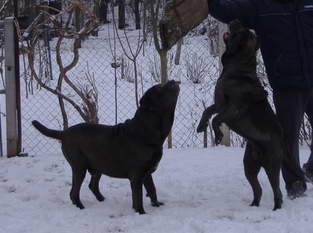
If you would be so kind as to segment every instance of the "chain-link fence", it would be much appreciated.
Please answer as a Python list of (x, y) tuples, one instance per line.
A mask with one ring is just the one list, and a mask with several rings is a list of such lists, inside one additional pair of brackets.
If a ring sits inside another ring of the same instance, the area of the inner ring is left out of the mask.
[[(69, 77), (78, 88), (87, 88), (86, 77), (93, 77), (95, 82), (98, 95), (98, 114), (100, 123), (110, 125), (121, 122), (133, 116), (136, 110), (134, 61), (128, 58), (132, 53), (129, 49), (135, 51), (139, 44), (137, 31), (127, 32), (127, 37), (121, 33), (120, 38), (113, 38), (113, 30), (110, 25), (101, 26), (96, 37), (90, 37), (81, 44), (78, 64), (69, 72)], [(169, 78), (181, 81), (181, 91), (177, 106), (175, 120), (173, 128), (173, 147), (177, 148), (186, 147), (204, 147), (203, 135), (195, 132), (197, 123), (205, 106), (210, 104), (214, 83), (217, 79), (219, 58), (211, 55), (207, 34), (189, 36), (184, 39), (179, 59), (175, 48), (168, 53), (168, 70)], [(32, 153), (53, 152), (59, 148), (58, 143), (39, 134), (31, 125), (32, 120), (38, 120), (48, 127), (58, 129), (62, 129), (62, 117), (57, 96), (41, 88), (32, 78), (28, 70), (27, 56), (21, 56), (21, 75), (24, 81), (21, 80), (23, 145), (24, 150)], [(142, 47), (136, 59), (138, 87), (138, 93), (139, 99), (148, 88), (160, 82), (160, 65), (159, 56), (154, 47), (152, 38), (148, 38)], [(56, 38), (50, 41), (42, 42), (36, 51), (38, 55), (36, 62), (36, 67), (42, 79), (50, 87), (56, 86), (57, 78), (60, 73), (56, 59)], [(62, 59), (64, 63), (70, 62), (73, 57), (71, 40), (61, 45)], [(66, 103), (66, 109), (70, 125), (84, 121), (74, 108)], [(69, 86), (65, 85), (63, 90), (66, 95), (72, 97), (79, 103), (79, 98), (74, 96), (74, 92)]]
[[(26, 51), (21, 50), (22, 54), (20, 64), (21, 72), (22, 120), (22, 144), (24, 150), (30, 153), (52, 153), (60, 150), (60, 146), (55, 141), (43, 136), (31, 126), (31, 120), (38, 120), (48, 127), (55, 129), (62, 129), (65, 115), (69, 126), (87, 120), (82, 117), (87, 103), (81, 100), (91, 98), (97, 106), (99, 123), (103, 124), (112, 125), (133, 117), (138, 105), (136, 97), (140, 98), (147, 89), (160, 82), (160, 60), (153, 41), (152, 33), (145, 35), (145, 40), (141, 40), (143, 36), (140, 30), (134, 30), (130, 27), (124, 30), (115, 30), (113, 22), (100, 26), (96, 33), (82, 41), (75, 55), (75, 37), (60, 40), (52, 35), (56, 33), (48, 27), (41, 29), (40, 38), (34, 48), (35, 59), (33, 61), (33, 67), (38, 76), (36, 80), (30, 70), (30, 61)], [(212, 103), (215, 84), (219, 74), (218, 39), (218, 23), (210, 18), (184, 38), (181, 48), (175, 46), (168, 54), (168, 78), (181, 81), (181, 90), (176, 110), (172, 134), (174, 148), (203, 147), (206, 143), (212, 146), (213, 132), (209, 126), (206, 139), (203, 134), (196, 134), (197, 124), (205, 107)], [(60, 85), (59, 77), (64, 70), (64, 66), (70, 65), (77, 59), (75, 65), (69, 69), (66, 76), (70, 81)], [(231, 132), (231, 145), (244, 146), (244, 140)], [(75, 103), (65, 101), (64, 106), (58, 97), (58, 91)], [(259, 75), (266, 80), (264, 68), (260, 60)], [(311, 130), (301, 137), (303, 141), (311, 136)], [(303, 127), (302, 132), (307, 129), (310, 127)], [(56, 91), (48, 91), (49, 88)], [(41, 85), (37, 84), (40, 79)]]

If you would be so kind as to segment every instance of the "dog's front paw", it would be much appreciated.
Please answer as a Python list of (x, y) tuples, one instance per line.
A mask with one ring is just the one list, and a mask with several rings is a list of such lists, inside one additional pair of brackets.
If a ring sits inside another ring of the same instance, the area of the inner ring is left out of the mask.
[(143, 208), (139, 208), (141, 209), (135, 209), (135, 212), (140, 214), (141, 215), (146, 214), (146, 213)]
[(163, 202), (155, 201), (150, 203), (152, 204), (151, 205), (154, 207), (159, 207), (165, 204)]

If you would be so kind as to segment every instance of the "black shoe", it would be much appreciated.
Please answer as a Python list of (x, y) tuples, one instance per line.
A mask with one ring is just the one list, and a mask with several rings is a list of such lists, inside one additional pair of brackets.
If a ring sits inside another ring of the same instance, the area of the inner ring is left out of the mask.
[(306, 181), (313, 184), (313, 169), (308, 168), (307, 164), (304, 164), (303, 167), (302, 171), (303, 170)]
[(291, 184), (290, 188), (287, 189), (287, 194), (289, 198), (290, 199), (292, 200), (299, 197), (304, 196), (304, 192), (306, 191), (306, 185), (304, 181), (302, 181), (298, 180)]

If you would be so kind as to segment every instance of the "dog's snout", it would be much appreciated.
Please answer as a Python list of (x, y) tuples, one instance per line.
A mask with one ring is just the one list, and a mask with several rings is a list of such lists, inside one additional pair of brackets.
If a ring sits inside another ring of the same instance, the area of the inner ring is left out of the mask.
[(171, 80), (170, 79), (167, 83), (171, 85), (177, 85), (181, 84), (181, 81)]
[(179, 87), (179, 84), (181, 84), (181, 81), (171, 80), (167, 81), (166, 83), (162, 84), (162, 87), (170, 87), (168, 88), (175, 87)]

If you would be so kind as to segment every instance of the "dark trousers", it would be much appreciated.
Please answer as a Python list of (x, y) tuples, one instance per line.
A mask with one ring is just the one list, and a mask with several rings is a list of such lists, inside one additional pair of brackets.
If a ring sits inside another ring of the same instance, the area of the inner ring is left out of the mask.
[[(308, 90), (291, 88), (289, 89), (285, 89), (273, 90), (273, 98), (276, 111), (279, 120), (282, 126), (284, 133), (285, 150), (282, 167), (282, 172), (286, 185), (287, 191), (295, 181), (305, 181), (303, 171), (302, 171), (299, 159), (299, 138), (300, 128), (304, 117), (304, 113), (306, 113), (309, 119), (311, 126), (313, 125), (313, 89)], [(313, 145), (311, 142), (311, 154), (306, 166), (313, 170)]]

